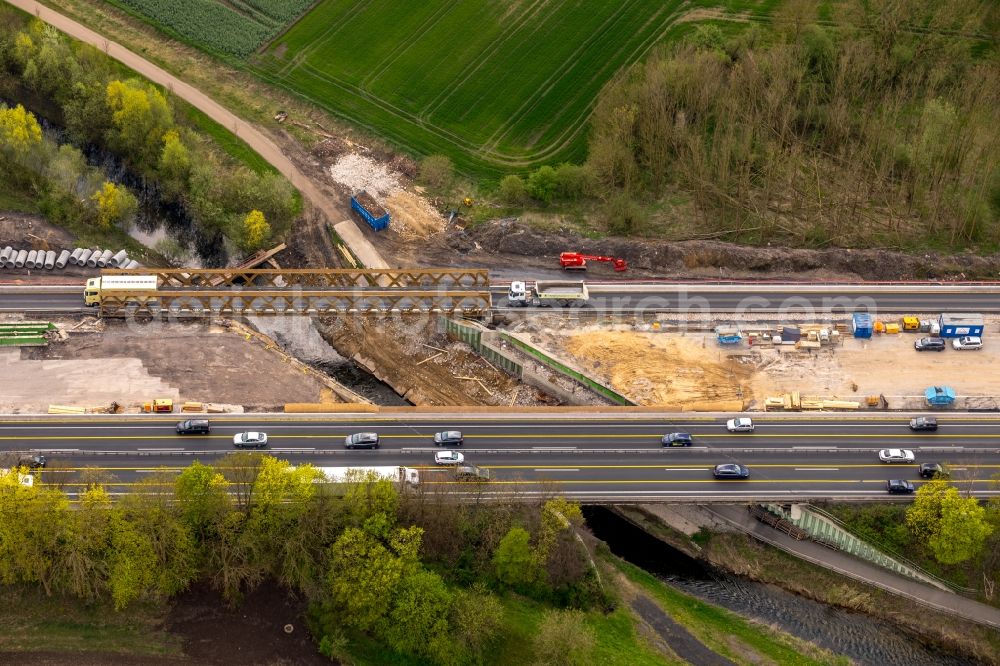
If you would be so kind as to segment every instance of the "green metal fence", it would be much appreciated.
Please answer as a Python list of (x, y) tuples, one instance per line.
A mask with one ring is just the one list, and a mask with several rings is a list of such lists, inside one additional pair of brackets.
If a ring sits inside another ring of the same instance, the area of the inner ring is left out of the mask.
[(596, 393), (619, 405), (636, 405), (632, 401), (608, 387), (596, 381), (569, 367), (534, 347), (506, 333), (500, 332), (500, 336), (510, 344), (536, 359), (554, 371), (576, 380)]

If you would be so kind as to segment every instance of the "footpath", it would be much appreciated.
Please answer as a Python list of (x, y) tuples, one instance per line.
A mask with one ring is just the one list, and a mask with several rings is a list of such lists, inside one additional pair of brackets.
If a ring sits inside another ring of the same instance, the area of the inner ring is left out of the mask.
[[(376, 269), (389, 267), (372, 244), (366, 239), (354, 221), (348, 218), (348, 214), (298, 169), (276, 144), (253, 124), (248, 123), (201, 91), (142, 57), (81, 24), (32, 0), (6, 0), (7, 3), (37, 17), (41, 20), (73, 38), (91, 45), (194, 106), (240, 138), (291, 182), (313, 206), (322, 211), (329, 221), (340, 224), (340, 234), (353, 254), (361, 259), (367, 269)], [(344, 227), (350, 227), (344, 234)]]
[(896, 574), (842, 552), (833, 550), (813, 541), (804, 540), (800, 541), (757, 520), (741, 505), (711, 505), (704, 508), (725, 523), (762, 541), (812, 563), (911, 600), (933, 609), (951, 614), (976, 623), (1000, 629), (1000, 609), (979, 602)]

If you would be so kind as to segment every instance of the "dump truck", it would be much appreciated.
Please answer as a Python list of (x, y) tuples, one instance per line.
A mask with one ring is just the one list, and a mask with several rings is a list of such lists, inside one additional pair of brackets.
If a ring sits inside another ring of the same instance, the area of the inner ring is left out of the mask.
[(84, 293), (85, 304), (90, 307), (99, 306), (104, 295), (115, 292), (150, 293), (155, 293), (157, 289), (157, 277), (153, 275), (114, 275), (92, 278), (88, 279), (86, 285)]
[[(357, 467), (319, 467), (313, 468), (322, 474), (326, 483), (342, 483), (351, 481), (364, 480), (370, 472), (379, 480), (386, 480), (402, 484), (416, 485), (420, 482), (419, 470), (413, 468), (398, 466), (359, 466)], [(322, 479), (317, 482), (324, 482)]]
[(582, 305), (589, 300), (589, 292), (584, 281), (537, 281), (530, 283), (523, 281), (511, 281), (507, 296), (508, 306), (515, 307), (557, 305), (561, 307), (577, 306)]

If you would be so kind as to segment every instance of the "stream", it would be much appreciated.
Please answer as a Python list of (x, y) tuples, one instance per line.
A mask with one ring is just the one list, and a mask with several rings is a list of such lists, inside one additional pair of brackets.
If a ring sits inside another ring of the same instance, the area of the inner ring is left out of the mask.
[(970, 658), (947, 653), (920, 641), (919, 636), (886, 620), (869, 615), (830, 606), (790, 593), (774, 585), (758, 582), (720, 570), (673, 548), (601, 506), (584, 506), (583, 511), (588, 526), (597, 537), (606, 542), (614, 554), (654, 575), (663, 581), (686, 593), (766, 624), (850, 658), (859, 664), (886, 666), (965, 666), (978, 663)]

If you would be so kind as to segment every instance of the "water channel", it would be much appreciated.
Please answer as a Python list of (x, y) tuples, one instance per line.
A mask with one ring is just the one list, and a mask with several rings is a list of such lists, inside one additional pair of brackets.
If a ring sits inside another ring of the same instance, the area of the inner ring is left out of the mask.
[(607, 543), (614, 554), (647, 571), (683, 592), (751, 618), (848, 657), (860, 664), (886, 666), (965, 666), (981, 663), (967, 657), (948, 654), (933, 646), (922, 643), (917, 635), (891, 622), (870, 615), (829, 606), (788, 592), (776, 586), (758, 582), (717, 569), (664, 543), (603, 507), (586, 505), (583, 510), (588, 526), (596, 536)]

